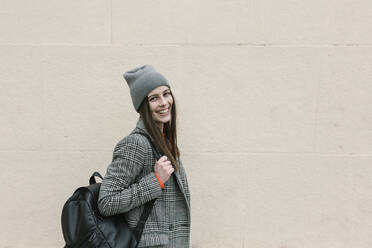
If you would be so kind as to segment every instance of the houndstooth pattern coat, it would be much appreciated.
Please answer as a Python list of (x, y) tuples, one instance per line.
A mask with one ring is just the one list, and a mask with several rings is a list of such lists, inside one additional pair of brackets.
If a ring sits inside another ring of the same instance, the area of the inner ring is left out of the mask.
[(138, 247), (176, 247), (178, 248), (189, 247), (190, 225), (190, 195), (184, 167), (179, 159), (179, 171), (173, 173), (169, 180), (165, 184), (165, 188), (161, 189), (153, 170), (156, 160), (153, 154), (151, 146), (147, 138), (135, 132), (140, 132), (149, 135), (144, 126), (142, 119), (140, 117), (136, 127), (131, 134), (122, 139), (115, 147), (112, 162), (108, 167), (100, 189), (98, 204), (99, 209), (102, 214), (106, 216), (124, 213), (129, 226), (133, 228), (137, 225), (144, 208), (144, 204), (149, 201), (156, 199), (155, 205), (145, 225), (141, 239)]

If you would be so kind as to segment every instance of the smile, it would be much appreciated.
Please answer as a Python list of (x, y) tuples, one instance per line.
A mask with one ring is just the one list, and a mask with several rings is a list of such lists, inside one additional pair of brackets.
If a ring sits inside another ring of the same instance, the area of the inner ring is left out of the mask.
[(161, 115), (167, 115), (169, 112), (169, 108), (164, 110), (159, 111), (157, 112)]

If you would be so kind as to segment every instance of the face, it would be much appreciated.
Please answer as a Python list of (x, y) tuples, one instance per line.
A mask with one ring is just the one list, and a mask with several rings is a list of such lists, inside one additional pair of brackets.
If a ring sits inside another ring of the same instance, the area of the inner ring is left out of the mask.
[(171, 94), (170, 89), (166, 86), (160, 86), (152, 90), (148, 95), (148, 100), (152, 117), (156, 123), (158, 123), (160, 127), (163, 127), (163, 124), (169, 122), (171, 119), (171, 110), (173, 103), (173, 98)]

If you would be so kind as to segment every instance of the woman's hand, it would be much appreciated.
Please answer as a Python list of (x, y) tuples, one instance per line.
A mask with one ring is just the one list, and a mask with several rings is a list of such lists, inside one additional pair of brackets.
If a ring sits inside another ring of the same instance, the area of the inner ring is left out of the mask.
[(166, 182), (174, 171), (174, 169), (171, 163), (166, 156), (162, 156), (156, 163), (154, 167), (154, 170), (155, 172), (164, 184)]

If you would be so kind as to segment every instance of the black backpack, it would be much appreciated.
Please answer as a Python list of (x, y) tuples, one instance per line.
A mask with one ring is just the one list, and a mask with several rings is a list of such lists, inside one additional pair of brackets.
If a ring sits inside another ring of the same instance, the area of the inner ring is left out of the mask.
[[(103, 216), (99, 213), (97, 202), (101, 183), (96, 183), (95, 176), (103, 178), (98, 172), (94, 172), (89, 181), (90, 186), (79, 187), (66, 202), (63, 207), (61, 219), (64, 239), (66, 243), (65, 248), (133, 248), (137, 247), (142, 234), (143, 229), (147, 219), (153, 208), (155, 200), (146, 203), (142, 214), (140, 220), (134, 229), (130, 229), (127, 224), (123, 214), (110, 216)], [(150, 139), (146, 136), (151, 144), (156, 158), (160, 157)]]

